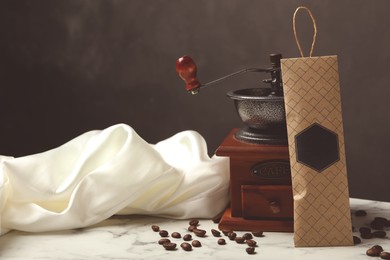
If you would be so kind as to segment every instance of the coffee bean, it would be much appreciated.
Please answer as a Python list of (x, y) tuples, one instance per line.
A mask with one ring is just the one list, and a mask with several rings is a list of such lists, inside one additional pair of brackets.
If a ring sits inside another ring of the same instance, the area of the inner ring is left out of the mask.
[(217, 230), (213, 229), (211, 229), (211, 233), (212, 233), (214, 237), (220, 237), (221, 233)]
[(379, 250), (380, 252), (384, 251), (382, 247), (383, 246), (378, 245), (374, 245), (372, 248)]
[(252, 232), (253, 236), (258, 237), (263, 237), (263, 231), (256, 231)]
[(374, 237), (379, 238), (385, 238), (387, 234), (386, 232), (382, 230), (377, 230), (379, 231), (375, 231), (372, 233)]
[(172, 242), (168, 239), (164, 238), (162, 240), (161, 238), (158, 242), (158, 244), (163, 245), (165, 243), (167, 243)]
[(198, 226), (199, 224), (199, 220), (195, 219), (193, 219), (189, 221), (189, 225), (192, 226)]
[(225, 239), (221, 238), (222, 239), (218, 239), (218, 244), (221, 245), (225, 245), (226, 243)]
[(368, 213), (364, 210), (357, 210), (354, 214), (356, 215), (354, 216), (360, 217), (368, 215), (366, 214)]
[(201, 247), (202, 246), (200, 241), (196, 240), (193, 240), (191, 244), (192, 244), (193, 247)]
[(381, 252), (375, 249), (371, 248), (370, 248), (366, 251), (366, 255), (371, 256), (379, 256)]
[[(380, 224), (379, 225), (379, 228), (381, 228), (381, 226), (383, 226), (382, 230), (384, 227), (388, 227), (390, 226), (390, 222), (387, 218), (381, 217), (375, 217), (373, 222), (376, 222), (375, 226), (376, 225)], [(382, 229), (378, 229), (380, 230)]]
[(245, 239), (242, 237), (236, 237), (235, 240), (237, 243), (241, 244), (245, 242)]
[(194, 229), (197, 229), (197, 226), (191, 225), (188, 227), (188, 231), (193, 232)]
[(246, 252), (249, 254), (254, 254), (255, 252), (255, 248), (253, 247), (248, 247), (247, 249), (246, 247)]
[(231, 240), (235, 240), (235, 239), (237, 235), (235, 232), (232, 231), (228, 233), (228, 238)]
[(385, 227), (390, 227), (390, 220), (388, 220), (384, 223)]
[(186, 251), (191, 251), (192, 249), (192, 248), (191, 244), (187, 243), (188, 242), (183, 242), (181, 245), (182, 249)]
[(245, 233), (243, 236), (243, 238), (246, 240), (254, 238), (253, 237), (251, 233)]
[(169, 243), (164, 243), (163, 246), (166, 250), (175, 250), (177, 245), (175, 244), (177, 243), (173, 243), (167, 242)]
[(158, 232), (160, 230), (159, 226), (155, 225), (152, 225), (151, 227), (154, 232)]
[(390, 259), (390, 253), (388, 252), (387, 252), (384, 251), (380, 253), (380, 258), (383, 259)]
[(178, 232), (174, 232), (170, 235), (174, 238), (181, 238), (181, 234)]
[(189, 234), (187, 234), (183, 236), (183, 240), (185, 241), (189, 241), (192, 240), (192, 236)]
[(372, 239), (374, 237), (373, 233), (361, 233), (360, 236), (361, 234), (361, 238), (366, 239)]
[(367, 227), (361, 227), (360, 226), (359, 231), (361, 234), (366, 234), (371, 233), (371, 229)]
[(384, 228), (384, 223), (381, 221), (375, 220), (373, 221), (372, 221), (370, 225), (372, 229), (379, 230), (383, 230)]
[(383, 248), (381, 246), (377, 245), (376, 245), (372, 247), (367, 250), (366, 253), (369, 256), (380, 256), (380, 254), (383, 250)]
[(169, 233), (165, 230), (160, 230), (159, 233), (160, 236), (163, 237), (168, 237), (169, 235)]
[(361, 239), (359, 237), (355, 236), (353, 236), (353, 239), (354, 245), (360, 244), (361, 243)]
[(200, 237), (204, 237), (206, 233), (206, 231), (201, 229), (194, 229), (193, 231), (196, 236)]
[(255, 240), (249, 239), (247, 240), (246, 241), (247, 245), (251, 247), (255, 247), (257, 243)]
[(376, 217), (375, 216), (374, 221), (379, 221), (383, 223), (385, 223), (389, 220), (387, 218), (381, 217)]

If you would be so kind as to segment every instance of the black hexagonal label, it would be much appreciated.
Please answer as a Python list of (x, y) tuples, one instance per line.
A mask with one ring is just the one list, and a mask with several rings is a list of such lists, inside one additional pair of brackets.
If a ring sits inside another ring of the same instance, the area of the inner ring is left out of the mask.
[(336, 162), (340, 160), (339, 152), (338, 135), (332, 131), (316, 123), (312, 124), (312, 125), (305, 129), (295, 136), (296, 152), (297, 161), (319, 172), (321, 172)]

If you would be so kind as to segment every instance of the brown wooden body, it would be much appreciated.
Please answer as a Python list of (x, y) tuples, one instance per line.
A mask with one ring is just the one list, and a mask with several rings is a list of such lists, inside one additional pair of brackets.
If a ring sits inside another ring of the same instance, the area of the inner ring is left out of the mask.
[(260, 228), (264, 231), (292, 231), (293, 207), (293, 199), (292, 194), (288, 147), (287, 145), (268, 145), (247, 143), (238, 140), (233, 136), (238, 129), (233, 129), (216, 151), (216, 155), (221, 156), (225, 156), (230, 158), (230, 209), (224, 214), (219, 227), (224, 229), (245, 230), (259, 230)]

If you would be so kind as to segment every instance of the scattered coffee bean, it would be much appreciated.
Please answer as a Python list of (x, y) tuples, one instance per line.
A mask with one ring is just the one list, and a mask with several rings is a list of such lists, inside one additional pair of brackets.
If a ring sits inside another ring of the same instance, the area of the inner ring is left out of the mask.
[(380, 254), (383, 250), (383, 248), (381, 246), (377, 245), (376, 245), (372, 247), (367, 250), (366, 253), (369, 256), (380, 256)]
[(231, 240), (235, 240), (235, 239), (237, 235), (235, 232), (232, 231), (228, 233), (228, 238)]
[(181, 234), (178, 232), (174, 232), (170, 235), (174, 238), (181, 238)]
[(189, 221), (189, 225), (192, 226), (198, 226), (199, 224), (199, 220), (195, 219), (193, 219)]
[(197, 226), (191, 225), (188, 227), (188, 231), (193, 232), (194, 229), (197, 229)]
[(164, 243), (168, 243), (172, 242), (168, 239), (164, 238), (162, 240), (161, 238), (158, 242), (158, 244), (163, 245)]
[(184, 242), (181, 244), (181, 248), (186, 251), (191, 251), (192, 249), (192, 248), (191, 244), (187, 243), (188, 242)]
[(384, 227), (390, 227), (390, 222), (387, 218), (381, 217), (375, 217), (373, 222), (376, 222), (376, 226), (377, 225), (379, 224), (380, 226), (379, 227), (383, 226)]
[(152, 225), (151, 227), (154, 232), (158, 232), (160, 230), (159, 226), (155, 225)]
[(206, 233), (206, 231), (201, 229), (194, 229), (193, 231), (196, 236), (200, 237), (204, 237)]
[(255, 252), (255, 248), (253, 247), (248, 247), (247, 249), (246, 247), (246, 252), (249, 254), (254, 254)]
[(376, 217), (375, 216), (374, 221), (379, 221), (383, 223), (385, 223), (389, 220), (387, 218), (381, 217)]
[(359, 230), (360, 233), (363, 234), (367, 234), (371, 233), (371, 229), (367, 227), (360, 227)]
[(252, 232), (253, 236), (258, 237), (263, 237), (263, 231), (256, 231)]
[(249, 239), (247, 240), (246, 241), (247, 245), (251, 247), (255, 247), (257, 243), (255, 240)]
[(384, 228), (384, 223), (381, 221), (375, 220), (373, 221), (372, 221), (370, 225), (372, 229), (379, 230), (383, 230)]
[(169, 243), (164, 243), (163, 246), (166, 250), (175, 250), (176, 248), (176, 243), (172, 243), (168, 242)]
[(222, 239), (218, 239), (218, 244), (221, 245), (225, 245), (226, 243), (225, 239), (221, 238)]
[(200, 241), (196, 240), (193, 240), (191, 244), (192, 244), (193, 247), (201, 247), (202, 246)]
[(376, 230), (378, 231), (375, 231), (372, 233), (374, 237), (379, 238), (385, 238), (387, 234), (385, 231), (381, 230)]
[(364, 210), (357, 210), (354, 214), (356, 215), (354, 216), (360, 217), (368, 215), (366, 214), (368, 213)]
[(165, 230), (160, 230), (159, 233), (160, 236), (163, 237), (168, 237), (169, 233)]
[(361, 243), (361, 239), (359, 237), (355, 236), (353, 236), (353, 239), (354, 245), (360, 244)]
[(251, 233), (245, 233), (243, 236), (243, 238), (246, 240), (254, 238), (253, 237)]
[(373, 233), (361, 233), (360, 236), (361, 234), (361, 238), (366, 239), (372, 239), (374, 237)]
[(183, 240), (185, 241), (189, 241), (192, 240), (192, 236), (189, 234), (187, 234), (183, 236)]
[(390, 259), (390, 253), (388, 252), (387, 252), (384, 251), (380, 253), (380, 258), (383, 259)]
[(211, 229), (211, 232), (214, 237), (220, 237), (221, 236), (221, 232), (217, 231), (219, 230)]
[(380, 252), (384, 251), (382, 247), (383, 246), (378, 245), (374, 245), (372, 248), (376, 249), (382, 251)]
[(237, 243), (241, 244), (245, 242), (245, 239), (242, 237), (236, 237), (235, 240)]
[(366, 255), (371, 256), (380, 256), (380, 254), (381, 252), (375, 249), (371, 248), (370, 248), (366, 251)]

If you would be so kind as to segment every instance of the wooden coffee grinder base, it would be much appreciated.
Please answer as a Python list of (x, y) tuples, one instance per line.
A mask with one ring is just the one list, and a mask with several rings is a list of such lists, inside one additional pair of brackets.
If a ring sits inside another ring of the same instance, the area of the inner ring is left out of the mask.
[(288, 149), (288, 145), (278, 145), (258, 144), (243, 142), (236, 139), (234, 135), (237, 129), (233, 129), (216, 151), (216, 155), (229, 157), (230, 161), (230, 206), (225, 212), (221, 219), (219, 226), (219, 230), (250, 231), (264, 231), (293, 232), (293, 198), (292, 191)]

